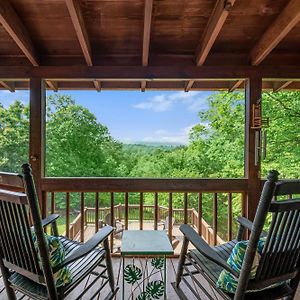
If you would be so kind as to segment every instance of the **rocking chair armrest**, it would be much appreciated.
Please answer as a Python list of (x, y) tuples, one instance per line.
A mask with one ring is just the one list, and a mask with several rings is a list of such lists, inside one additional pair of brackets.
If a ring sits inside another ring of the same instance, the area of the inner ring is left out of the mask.
[[(245, 228), (249, 230), (250, 231), (254, 230), (253, 229), (253, 222), (252, 222), (246, 218), (244, 217), (238, 217), (237, 221), (240, 225), (241, 226), (245, 229)], [(263, 237), (267, 236), (267, 232), (263, 231), (261, 233), (262, 238)]]
[(64, 262), (58, 265), (54, 268), (53, 269), (53, 273), (55, 273), (62, 268), (67, 265), (83, 257), (92, 251), (101, 243), (106, 239), (107, 239), (109, 235), (113, 232), (114, 228), (108, 225), (104, 227), (99, 231), (85, 243), (83, 244), (78, 248), (69, 254), (64, 261)]
[(238, 279), (239, 275), (237, 272), (230, 268), (230, 267), (224, 259), (219, 256), (213, 248), (209, 246), (197, 232), (192, 228), (188, 225), (185, 224), (180, 226), (180, 229), (184, 235), (185, 238), (194, 245), (197, 250), (204, 256), (215, 263), (223, 268), (228, 271), (236, 277), (237, 277)]
[(45, 227), (55, 222), (56, 222), (56, 220), (61, 216), (57, 214), (52, 214), (50, 215), (46, 218), (42, 220), (42, 226)]

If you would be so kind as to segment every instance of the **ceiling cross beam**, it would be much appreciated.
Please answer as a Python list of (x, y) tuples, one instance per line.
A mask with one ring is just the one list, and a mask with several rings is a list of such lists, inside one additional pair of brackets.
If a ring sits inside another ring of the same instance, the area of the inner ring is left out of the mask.
[[(196, 58), (196, 62), (197, 66), (202, 66), (205, 62), (205, 61), (223, 26), (236, 0), (218, 0), (216, 3), (212, 13), (209, 19), (198, 46), (195, 54)], [(193, 85), (195, 81), (190, 81), (186, 84), (185, 91), (187, 92)]]
[[(79, 0), (65, 0), (71, 19), (78, 39), (80, 46), (84, 56), (86, 62), (88, 66), (93, 66), (93, 62), (90, 41), (87, 32), (82, 11), (80, 5)], [(94, 86), (97, 91), (101, 91), (101, 84), (98, 80), (94, 80), (93, 82)]]
[[(151, 33), (151, 26), (153, 10), (153, 0), (145, 0), (144, 15), (144, 21), (143, 42), (142, 62), (142, 66), (148, 66), (149, 60), (150, 41)], [(146, 81), (142, 81), (141, 84), (141, 90), (144, 92), (146, 89)]]
[(236, 89), (240, 87), (241, 84), (243, 84), (244, 80), (240, 80), (233, 82), (233, 84), (229, 87), (228, 92), (232, 92), (236, 90)]
[[(37, 56), (36, 51), (28, 32), (22, 21), (17, 14), (15, 10), (8, 0), (2, 0), (0, 3), (0, 22), (6, 31), (17, 45), (33, 66), (38, 67), (39, 65)], [(48, 86), (56, 84), (48, 80)]]
[(11, 92), (15, 92), (15, 83), (13, 82), (0, 81), (0, 85), (4, 88), (10, 91)]
[(285, 88), (289, 86), (293, 81), (287, 81), (283, 82), (274, 82), (273, 87), (273, 92), (278, 92)]
[(274, 48), (275, 48), (300, 20), (300, 0), (290, 0), (289, 2), (271, 25), (267, 29), (260, 39), (252, 49), (250, 53), (250, 59), (251, 65), (256, 66), (260, 64)]

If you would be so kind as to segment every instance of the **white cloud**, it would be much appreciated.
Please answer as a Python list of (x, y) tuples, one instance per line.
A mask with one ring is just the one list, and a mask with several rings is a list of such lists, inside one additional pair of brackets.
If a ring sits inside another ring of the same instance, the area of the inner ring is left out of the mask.
[(193, 112), (198, 112), (206, 107), (206, 103), (207, 93), (199, 92), (195, 91), (186, 93), (181, 91), (170, 94), (162, 94), (151, 98), (147, 101), (138, 103), (133, 105), (134, 108), (148, 110), (152, 110), (157, 112), (161, 112), (166, 111), (171, 109), (174, 104), (179, 103), (186, 106), (186, 110)]
[(170, 100), (167, 96), (163, 95), (159, 95), (152, 98), (148, 101), (147, 102), (143, 102), (133, 105), (134, 108), (143, 109), (149, 109), (154, 111), (159, 112), (165, 111), (170, 109), (172, 105), (172, 100)]
[(144, 138), (143, 139), (144, 142), (155, 142), (175, 144), (187, 144), (189, 140), (189, 135), (190, 131), (195, 125), (196, 124), (191, 124), (191, 125), (180, 129), (178, 132), (174, 133), (163, 129), (159, 129), (154, 132), (152, 136), (148, 136)]

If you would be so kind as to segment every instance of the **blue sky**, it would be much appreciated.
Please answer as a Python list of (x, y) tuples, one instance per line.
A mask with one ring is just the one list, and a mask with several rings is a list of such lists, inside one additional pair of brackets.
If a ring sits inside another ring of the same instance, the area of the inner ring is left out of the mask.
[[(114, 138), (123, 142), (131, 143), (136, 142), (152, 142), (167, 143), (186, 144), (188, 141), (188, 135), (189, 131), (199, 120), (197, 113), (202, 110), (206, 109), (206, 99), (212, 92), (188, 92), (148, 91), (144, 93), (137, 91), (103, 91), (99, 93), (92, 91), (59, 91), (60, 94), (67, 94), (72, 96), (76, 103), (88, 108), (91, 112), (95, 114), (99, 122), (107, 126), (111, 134)], [(29, 99), (29, 95), (28, 91), (19, 91), (12, 93), (5, 91), (0, 91), (0, 101), (5, 107), (17, 99), (27, 103)], [(47, 91), (47, 95), (53, 93)]]

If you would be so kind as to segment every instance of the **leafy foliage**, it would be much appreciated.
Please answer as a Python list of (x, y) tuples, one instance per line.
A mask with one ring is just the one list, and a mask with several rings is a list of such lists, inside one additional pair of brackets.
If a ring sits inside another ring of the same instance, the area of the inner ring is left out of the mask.
[(162, 269), (164, 266), (164, 258), (160, 257), (153, 257), (151, 260), (151, 264), (154, 268), (158, 269)]
[(147, 284), (146, 289), (146, 293), (151, 297), (154, 299), (158, 299), (162, 296), (163, 296), (165, 288), (164, 286), (164, 282), (160, 280), (155, 280), (157, 281), (152, 281)]

